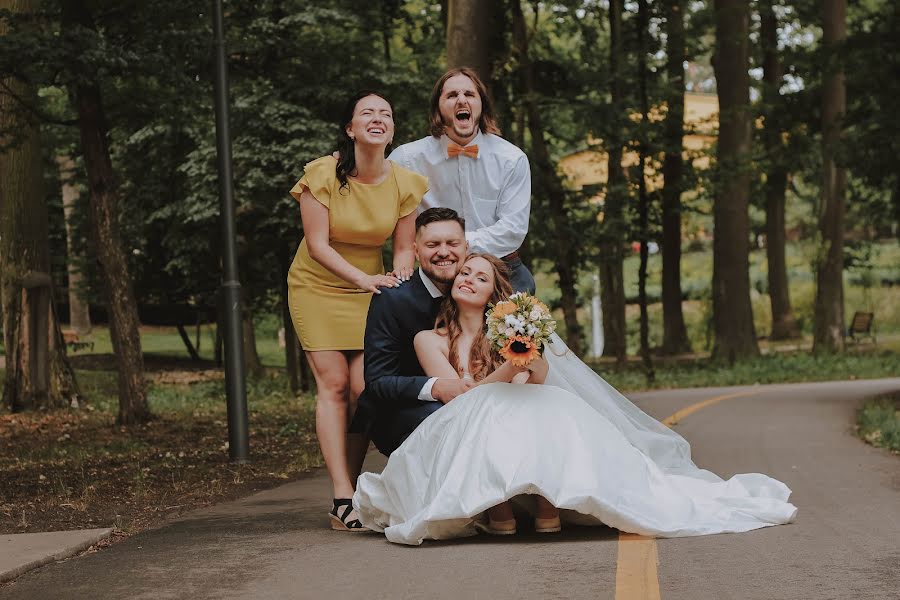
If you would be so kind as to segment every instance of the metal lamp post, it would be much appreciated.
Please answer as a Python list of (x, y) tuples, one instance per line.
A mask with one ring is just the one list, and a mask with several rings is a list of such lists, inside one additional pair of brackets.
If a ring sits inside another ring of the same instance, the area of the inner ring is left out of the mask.
[(238, 278), (233, 191), (233, 179), (228, 107), (228, 79), (223, 31), (223, 12), (221, 0), (214, 0), (213, 19), (215, 42), (215, 102), (217, 149), (221, 219), (223, 239), (223, 268), (222, 299), (224, 311), (224, 348), (229, 450), (230, 459), (235, 462), (247, 462), (249, 458), (249, 431), (243, 353), (241, 287)]

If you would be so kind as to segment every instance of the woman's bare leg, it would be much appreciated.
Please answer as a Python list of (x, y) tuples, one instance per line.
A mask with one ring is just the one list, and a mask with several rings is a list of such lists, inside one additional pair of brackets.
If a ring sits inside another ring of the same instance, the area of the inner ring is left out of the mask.
[(346, 432), (350, 387), (350, 374), (347, 359), (341, 351), (308, 351), (306, 354), (315, 378), (317, 387), (316, 406), (316, 431), (321, 450), (332, 482), (333, 498), (351, 498), (354, 491), (348, 470)]
[[(368, 434), (359, 433), (347, 433), (347, 442), (348, 471), (351, 482), (355, 489), (357, 479), (362, 471), (362, 467), (369, 444)], [(348, 353), (350, 381), (350, 390), (348, 416), (348, 426), (357, 408), (357, 401), (364, 388), (363, 357), (363, 352)]]

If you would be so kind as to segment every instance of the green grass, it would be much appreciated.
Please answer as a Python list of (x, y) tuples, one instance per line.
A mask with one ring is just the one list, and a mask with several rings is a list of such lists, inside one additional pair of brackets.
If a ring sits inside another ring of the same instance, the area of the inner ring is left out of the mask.
[(857, 413), (858, 431), (860, 437), (874, 446), (888, 449), (896, 453), (900, 453), (900, 395), (875, 398), (868, 400)]
[[(189, 359), (189, 354), (176, 328), (172, 327), (141, 327), (141, 342), (143, 353), (148, 354)], [(266, 327), (258, 327), (256, 331), (256, 347), (263, 365), (269, 367), (284, 367), (285, 363), (284, 349), (278, 346), (277, 330), (270, 333)], [(112, 354), (112, 347), (108, 326), (94, 326), (91, 333), (81, 338), (81, 340), (94, 343), (93, 349), (79, 350), (75, 355), (96, 354)], [(214, 360), (215, 325), (200, 325), (200, 349), (198, 353), (203, 360)], [(193, 345), (197, 343), (196, 328), (192, 326), (186, 329)]]
[[(199, 415), (225, 415), (226, 408), (224, 381), (219, 379), (188, 384), (152, 383), (148, 386), (148, 404), (153, 414), (168, 414), (179, 418)], [(247, 397), (250, 410), (276, 408), (297, 404), (298, 399), (290, 392), (286, 377), (280, 373), (270, 373), (260, 379), (247, 379)], [(88, 398), (93, 409), (114, 414), (118, 406), (117, 372), (77, 369), (76, 377), (82, 393)], [(4, 372), (0, 368), (0, 379)], [(312, 401), (304, 397), (303, 402)]]
[(640, 363), (631, 362), (621, 368), (611, 364), (593, 365), (594, 369), (613, 386), (623, 391), (649, 389), (660, 389), (804, 382), (879, 378), (895, 376), (900, 370), (900, 354), (892, 351), (871, 349), (866, 352), (853, 352), (835, 355), (815, 356), (806, 352), (776, 353), (738, 362), (729, 366), (706, 360), (696, 360), (688, 362), (655, 364), (655, 381), (649, 384)]

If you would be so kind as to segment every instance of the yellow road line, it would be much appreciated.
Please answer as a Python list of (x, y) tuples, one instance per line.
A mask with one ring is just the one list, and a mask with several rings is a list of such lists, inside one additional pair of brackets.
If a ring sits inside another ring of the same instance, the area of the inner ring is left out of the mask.
[(660, 600), (660, 595), (657, 569), (658, 559), (656, 539), (628, 533), (620, 533), (619, 537), (616, 578), (616, 600)]
[(754, 390), (752, 391), (740, 392), (718, 396), (692, 404), (676, 412), (663, 420), (662, 423), (668, 427), (672, 427), (688, 416), (704, 408), (722, 401), (735, 398), (756, 395), (759, 391)]
[[(658, 563), (658, 550), (655, 538), (619, 532), (616, 578), (616, 600), (661, 600), (657, 569)], [(692, 404), (674, 413), (661, 422), (671, 428), (688, 416), (704, 408), (725, 400), (758, 394), (758, 391), (747, 391), (718, 396)]]

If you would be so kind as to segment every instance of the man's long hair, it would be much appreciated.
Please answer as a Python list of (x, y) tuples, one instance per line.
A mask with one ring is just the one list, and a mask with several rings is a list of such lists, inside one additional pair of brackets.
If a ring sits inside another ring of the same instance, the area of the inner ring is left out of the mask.
[[(448, 292), (437, 315), (435, 327), (439, 334), (448, 336), (449, 360), (454, 370), (462, 376), (462, 368), (463, 363), (458, 355), (458, 340), (462, 332), (459, 320), (459, 307)], [(498, 353), (491, 348), (490, 342), (486, 335), (486, 328), (482, 327), (472, 344), (468, 358), (470, 373), (476, 381), (480, 381), (501, 365), (503, 360)], [(473, 253), (466, 256), (465, 263), (476, 257), (483, 258), (492, 265), (494, 277), (494, 288), (488, 303), (494, 304), (509, 297), (513, 292), (509, 277), (509, 269), (506, 263), (492, 255), (481, 253)]]
[(499, 135), (501, 132), (497, 124), (497, 120), (493, 102), (485, 85), (478, 76), (475, 71), (467, 67), (457, 67), (447, 70), (436, 83), (431, 94), (430, 105), (430, 134), (438, 139), (445, 133), (445, 124), (441, 115), (439, 104), (444, 85), (448, 79), (457, 75), (463, 75), (469, 78), (474, 84), (480, 96), (482, 107), (482, 111), (479, 121), (479, 127), (482, 132)]

